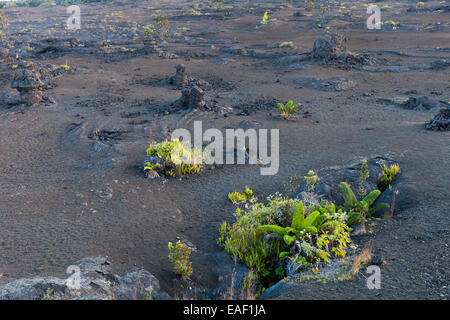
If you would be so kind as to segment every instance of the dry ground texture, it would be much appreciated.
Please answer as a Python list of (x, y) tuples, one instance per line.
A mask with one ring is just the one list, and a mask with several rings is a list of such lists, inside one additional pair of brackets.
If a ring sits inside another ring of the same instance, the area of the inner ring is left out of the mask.
[[(391, 102), (421, 96), (445, 102), (450, 101), (449, 67), (428, 68), (435, 61), (450, 58), (450, 43), (448, 2), (428, 1), (417, 9), (415, 1), (379, 1), (384, 24), (381, 30), (366, 29), (367, 1), (342, 1), (329, 4), (331, 10), (322, 18), (317, 7), (312, 13), (304, 12), (304, 1), (226, 1), (224, 10), (211, 9), (206, 1), (170, 1), (121, 1), (81, 5), (81, 30), (65, 30), (66, 6), (0, 9), (10, 22), (4, 31), (11, 58), (0, 63), (0, 86), (3, 95), (13, 97), (18, 93), (10, 87), (16, 57), (46, 65), (68, 65), (70, 69), (53, 78), (44, 91), (44, 101), (34, 107), (10, 106), (3, 100), (0, 112), (0, 282), (43, 274), (64, 275), (66, 267), (78, 259), (90, 256), (109, 256), (120, 273), (136, 265), (144, 268), (160, 279), (163, 290), (173, 293), (173, 275), (167, 255), (167, 242), (182, 239), (190, 241), (197, 249), (193, 255), (194, 281), (207, 287), (214, 287), (216, 279), (206, 254), (221, 251), (216, 242), (220, 222), (233, 220), (234, 209), (226, 194), (248, 185), (262, 198), (277, 191), (283, 192), (291, 176), (328, 166), (344, 165), (355, 159), (379, 155), (395, 159), (400, 165), (405, 183), (411, 186), (406, 206), (389, 219), (380, 221), (366, 237), (372, 239), (372, 252), (387, 262), (382, 268), (382, 290), (368, 290), (363, 271), (352, 281), (329, 282), (299, 281), (276, 297), (284, 299), (448, 299), (450, 141), (448, 132), (425, 130), (424, 126), (438, 110), (410, 110)], [(204, 128), (280, 128), (280, 170), (276, 176), (260, 176), (258, 166), (232, 165), (182, 180), (172, 179), (164, 183), (144, 178), (140, 167), (150, 141), (168, 138), (175, 128), (191, 128), (193, 120), (202, 120)], [(328, 28), (347, 37), (349, 50), (371, 55), (379, 62), (372, 66), (349, 68), (299, 59), (311, 50), (314, 42)], [(181, 90), (159, 82), (174, 74), (176, 65), (184, 63), (188, 75), (207, 81), (206, 100), (211, 110), (166, 112), (167, 106), (181, 96)], [(142, 26), (149, 25), (158, 14), (166, 14), (171, 27), (169, 40), (158, 44), (164, 52), (177, 55), (160, 57), (142, 50)], [(320, 79), (341, 77), (352, 81), (355, 85), (347, 90), (333, 91), (320, 90), (294, 80), (311, 77)], [(282, 121), (273, 110), (274, 101), (302, 102), (303, 107), (296, 121)], [(110, 134), (105, 144), (97, 144), (90, 137), (97, 128)], [(270, 10), (268, 23), (262, 26), (260, 22), (266, 10)], [(278, 47), (284, 41), (293, 41), (293, 47)], [(200, 15), (184, 14), (194, 7)]]

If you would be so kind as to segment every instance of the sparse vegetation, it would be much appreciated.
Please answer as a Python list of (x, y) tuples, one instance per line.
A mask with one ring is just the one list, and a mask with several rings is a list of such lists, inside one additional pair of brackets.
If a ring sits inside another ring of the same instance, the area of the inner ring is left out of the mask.
[(308, 173), (308, 175), (304, 176), (304, 178), (307, 184), (308, 188), (308, 192), (312, 192), (316, 186), (320, 179), (315, 173), (312, 169)]
[(231, 225), (225, 222), (220, 226), (218, 243), (232, 256), (255, 272), (255, 276), (258, 283), (260, 292), (275, 282), (287, 275), (292, 275), (301, 270), (311, 270), (316, 273), (319, 268), (334, 258), (345, 257), (347, 248), (351, 242), (349, 236), (350, 228), (345, 224), (346, 214), (341, 207), (337, 211), (335, 205), (325, 201), (318, 204), (305, 207), (302, 202), (296, 199), (290, 199), (277, 194), (268, 198), (268, 203), (264, 204), (256, 201), (246, 204), (245, 209), (237, 208), (236, 213), (236, 222)]
[(185, 11), (184, 15), (191, 15), (195, 16), (197, 15), (201, 15), (201, 12), (193, 8), (191, 8), (186, 12)]
[[(365, 10), (373, 4), (307, 0), (303, 2), (247, 3), (219, 0), (184, 2), (116, 2), (112, 4), (82, 4), (107, 0), (0, 0), (0, 25), (0, 57), (2, 133), (2, 203), (0, 210), (5, 217), (2, 238), (10, 239), (3, 248), (9, 280), (33, 271), (33, 265), (42, 265), (43, 277), (33, 276), (33, 281), (14, 281), (15, 290), (34, 299), (99, 298), (159, 299), (221, 298), (225, 291), (230, 298), (253, 299), (283, 278), (325, 278), (345, 264), (349, 278), (363, 272), (368, 265), (381, 266), (385, 257), (391, 266), (381, 274), (388, 280), (397, 277), (397, 290), (383, 290), (382, 297), (418, 297), (423, 290), (408, 290), (413, 282), (408, 279), (424, 268), (437, 274), (424, 280), (432, 299), (447, 295), (445, 274), (439, 273), (446, 252), (441, 241), (427, 240), (446, 236), (445, 167), (445, 136), (440, 132), (422, 132), (421, 121), (442, 107), (432, 124), (446, 129), (450, 108), (443, 76), (450, 67), (445, 40), (447, 9), (445, 2), (379, 4), (384, 22), (378, 22), (378, 10)], [(53, 262), (67, 261), (66, 252), (86, 252), (83, 241), (69, 241), (82, 235), (89, 242), (124, 244), (103, 254), (112, 255), (122, 267), (135, 260), (156, 262), (144, 264), (148, 272), (139, 270), (115, 276), (107, 260), (89, 258), (88, 264), (81, 262), (81, 290), (74, 290), (58, 278), (47, 283)], [(281, 298), (343, 298), (372, 298), (382, 292), (365, 290), (366, 274), (361, 274), (354, 283), (344, 284), (336, 291), (304, 284), (293, 287), (283, 284), (270, 293), (269, 298), (281, 291)], [(198, 121), (202, 121), (200, 151), (184, 140), (162, 141), (180, 129), (188, 129), (197, 143)], [(152, 246), (142, 258), (133, 256), (149, 246), (145, 235), (151, 235), (152, 244), (166, 239), (162, 246)], [(7, 284), (0, 284), (0, 295), (22, 298)], [(396, 209), (401, 223), (377, 223), (378, 217), (392, 217)], [(81, 25), (78, 29), (77, 12), (66, 12), (69, 4), (81, 5)], [(284, 192), (257, 200), (258, 191), (271, 192), (281, 187)], [(203, 241), (214, 238), (226, 253), (217, 253), (217, 247)], [(39, 238), (54, 238), (50, 252)], [(374, 238), (373, 254), (364, 246), (369, 238)], [(280, 186), (284, 178), (294, 174), (287, 188)], [(363, 155), (371, 157), (356, 164), (353, 159)], [(33, 255), (25, 255), (28, 245), (33, 245)], [(36, 290), (24, 290), (23, 285), (33, 285)], [(369, 30), (371, 26), (383, 26), (382, 30)], [(406, 167), (410, 171), (406, 177), (400, 176)], [(91, 280), (102, 285), (89, 288)], [(380, 160), (380, 155), (399, 160)], [(104, 225), (99, 236), (88, 236), (98, 231)], [(68, 223), (72, 216), (80, 223)], [(366, 36), (373, 40), (368, 47)], [(230, 275), (234, 276), (229, 292)]]
[(261, 24), (267, 24), (268, 20), (268, 11), (265, 11), (265, 12), (261, 21)]
[(145, 163), (144, 170), (145, 171), (153, 176), (157, 173), (160, 173), (172, 177), (178, 177), (190, 174), (196, 174), (202, 171), (204, 168), (202, 150), (195, 150), (193, 147), (187, 146), (178, 140), (169, 141), (165, 141), (160, 143), (152, 143), (147, 150), (147, 154), (154, 157), (155, 162), (148, 161)]
[(169, 39), (170, 35), (170, 24), (167, 19), (167, 15), (160, 15), (156, 17), (154, 24), (147, 25), (142, 28), (144, 39), (154, 39), (165, 40)]
[(192, 264), (189, 260), (190, 256), (192, 252), (192, 248), (191, 248), (179, 240), (178, 240), (174, 246), (171, 241), (168, 243), (169, 255), (169, 259), (174, 266), (173, 268), (175, 273), (179, 275), (184, 278), (188, 277), (192, 274), (193, 270), (192, 268)]
[(367, 193), (367, 192), (363, 186), (364, 182), (370, 177), (370, 173), (368, 167), (367, 160), (363, 160), (359, 174), (360, 174), (360, 179), (358, 195), (361, 197), (365, 196)]
[(306, 2), (305, 11), (309, 11), (308, 12), (315, 10), (314, 9), (315, 0), (306, 0)]
[(247, 201), (251, 201), (253, 197), (253, 191), (248, 187), (246, 187), (244, 192), (235, 192), (237, 191), (228, 194), (228, 197), (231, 202), (236, 205), (238, 205), (246, 202)]

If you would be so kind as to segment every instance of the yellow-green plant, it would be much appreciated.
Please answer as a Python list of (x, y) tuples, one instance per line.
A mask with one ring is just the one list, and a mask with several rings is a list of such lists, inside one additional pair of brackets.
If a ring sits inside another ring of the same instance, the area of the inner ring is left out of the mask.
[(168, 20), (166, 15), (160, 15), (155, 18), (155, 22), (152, 24), (145, 26), (142, 28), (144, 39), (156, 39), (165, 40), (169, 39), (170, 35), (169, 30), (170, 32), (170, 24)]
[(304, 176), (306, 182), (308, 187), (308, 192), (312, 192), (316, 186), (320, 179), (315, 173), (313, 170), (310, 170), (307, 176)]
[(306, 0), (305, 12), (306, 11), (311, 11), (315, 8), (314, 7), (315, 0)]
[(237, 205), (247, 202), (249, 200), (256, 200), (253, 196), (253, 190), (252, 190), (247, 186), (246, 185), (244, 192), (237, 192), (237, 191), (229, 193), (228, 196), (229, 200), (234, 204)]
[(386, 184), (390, 189), (392, 186), (392, 181), (394, 180), (395, 176), (401, 172), (398, 164), (394, 164), (387, 166), (386, 166), (384, 161), (382, 161), (380, 165), (383, 171), (383, 176), (381, 179), (382, 182), (386, 183)]
[(192, 248), (191, 248), (179, 240), (178, 240), (174, 246), (171, 241), (168, 243), (169, 255), (169, 260), (173, 263), (174, 267), (174, 272), (180, 275), (184, 278), (189, 277), (193, 273), (192, 264), (189, 260), (190, 256), (192, 252)]
[(360, 179), (358, 195), (361, 197), (365, 196), (367, 193), (363, 186), (364, 182), (370, 177), (370, 173), (368, 167), (367, 160), (363, 160), (359, 174), (360, 174)]
[(236, 192), (229, 193), (228, 196), (229, 200), (234, 204), (236, 204), (236, 205), (247, 201), (247, 199), (246, 194), (235, 191)]
[(424, 8), (425, 3), (421, 1), (419, 1), (418, 3), (417, 1), (416, 8), (417, 12), (419, 12), (419, 8), (420, 9)]
[(185, 11), (184, 15), (201, 15), (201, 12), (197, 10), (193, 9), (195, 8), (190, 8), (186, 13)]
[(247, 186), (245, 187), (245, 191), (244, 191), (246, 195), (251, 197), (252, 195), (253, 197), (253, 190), (251, 189)]
[(261, 24), (267, 24), (268, 20), (268, 11), (265, 11), (265, 12), (261, 21)]
[(298, 107), (300, 104), (298, 103), (294, 104), (292, 100), (291, 100), (284, 104), (278, 101), (277, 106), (278, 106), (275, 110), (280, 112), (282, 114), (282, 118), (283, 120), (287, 120), (293, 113), (297, 113), (298, 111)]
[(152, 39), (154, 37), (155, 33), (155, 29), (153, 24), (149, 24), (151, 25), (144, 26), (143, 25), (142, 30), (144, 38), (145, 39)]
[(165, 161), (164, 166), (156, 166), (150, 163), (145, 165), (151, 170), (163, 170), (166, 175), (174, 177), (191, 174), (195, 174), (201, 172), (204, 168), (203, 155), (201, 150), (197, 150), (190, 146), (181, 142), (177, 139), (171, 141), (166, 140), (166, 141), (159, 143), (153, 142), (147, 150), (148, 155), (156, 156)]
[(161, 167), (162, 166), (158, 163), (152, 164), (150, 162), (146, 162), (144, 167), (144, 171), (148, 174), (154, 177), (155, 175), (156, 177), (157, 173), (156, 169)]
[[(346, 214), (341, 209), (337, 210), (334, 205), (327, 202), (322, 202), (314, 206), (304, 207), (300, 200), (287, 198), (278, 195), (268, 198), (268, 204), (256, 202), (236, 210), (236, 220), (233, 224), (223, 223), (220, 228), (218, 242), (228, 253), (238, 261), (245, 263), (250, 269), (255, 271), (256, 278), (260, 285), (260, 289), (277, 281), (284, 277), (285, 273), (284, 265), (287, 259), (294, 264), (317, 269), (321, 263), (329, 262), (332, 257), (344, 257), (350, 241), (349, 236), (350, 228), (345, 225)], [(309, 254), (303, 253), (298, 255), (301, 244), (306, 250), (309, 245)]]

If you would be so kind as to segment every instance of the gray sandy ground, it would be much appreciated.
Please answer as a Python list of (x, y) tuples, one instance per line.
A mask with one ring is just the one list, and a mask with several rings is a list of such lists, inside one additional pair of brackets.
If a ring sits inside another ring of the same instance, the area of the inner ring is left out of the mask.
[[(109, 256), (117, 272), (122, 274), (134, 266), (145, 268), (160, 280), (162, 289), (173, 293), (173, 275), (167, 255), (167, 243), (178, 238), (190, 241), (198, 249), (193, 255), (195, 281), (204, 287), (214, 287), (217, 279), (206, 254), (221, 251), (216, 244), (220, 222), (233, 220), (234, 209), (227, 199), (227, 193), (250, 186), (261, 199), (277, 191), (285, 191), (289, 177), (328, 166), (344, 165), (353, 160), (379, 155), (393, 158), (399, 163), (406, 183), (412, 186), (408, 199), (409, 207), (397, 212), (393, 218), (378, 222), (372, 235), (373, 253), (384, 259), (381, 290), (367, 290), (363, 271), (355, 280), (332, 283), (298, 282), (274, 298), (292, 299), (448, 299), (448, 277), (450, 142), (448, 132), (425, 131), (424, 125), (438, 112), (434, 110), (409, 110), (379, 100), (411, 97), (408, 90), (443, 101), (450, 101), (450, 70), (408, 69), (403, 72), (371, 72), (360, 69), (347, 70), (312, 62), (300, 62), (302, 67), (286, 67), (277, 60), (285, 56), (296, 56), (311, 50), (314, 40), (323, 32), (318, 15), (297, 17), (292, 14), (300, 9), (281, 6), (281, 2), (259, 2), (249, 5), (244, 1), (228, 1), (235, 8), (216, 14), (222, 18), (211, 21), (214, 17), (183, 15), (193, 3), (176, 1), (160, 6), (157, 1), (129, 3), (94, 4), (82, 7), (87, 13), (83, 29), (72, 34), (54, 25), (65, 23), (65, 7), (2, 10), (13, 20), (6, 33), (14, 54), (29, 55), (17, 38), (36, 42), (49, 36), (64, 39), (75, 36), (88, 45), (54, 53), (31, 53), (30, 60), (53, 65), (69, 64), (72, 70), (55, 79), (55, 86), (44, 92), (56, 101), (23, 110), (0, 106), (0, 282), (40, 275), (64, 276), (66, 267), (79, 259), (91, 256)], [(263, 177), (256, 166), (229, 166), (198, 176), (163, 183), (146, 179), (139, 168), (150, 141), (168, 138), (174, 128), (192, 127), (193, 120), (202, 120), (204, 128), (239, 128), (248, 120), (257, 128), (280, 128), (280, 170), (276, 176)], [(419, 15), (407, 11), (416, 1), (384, 1), (394, 7), (382, 19), (402, 22), (397, 30), (367, 31), (364, 20), (333, 19), (327, 24), (347, 37), (351, 51), (366, 52), (384, 61), (381, 66), (429, 65), (433, 61), (449, 58), (449, 13), (425, 11)], [(172, 27), (183, 35), (161, 45), (165, 51), (179, 55), (173, 60), (143, 54), (103, 53), (94, 42), (108, 39), (128, 48), (141, 49), (141, 41), (133, 41), (132, 26), (121, 27), (120, 22), (136, 22), (139, 26), (149, 24), (157, 7), (167, 14)], [(207, 93), (207, 101), (219, 110), (232, 110), (227, 117), (215, 111), (164, 114), (165, 107), (180, 97), (182, 91), (157, 83), (173, 74), (178, 63), (184, 63), (189, 74), (214, 84)], [(271, 107), (253, 108), (259, 100), (287, 101), (292, 99), (305, 105), (296, 121), (280, 121)], [(353, 80), (356, 86), (340, 92), (322, 91), (295, 83), (294, 78), (330, 79), (335, 77)], [(96, 147), (88, 136), (97, 129), (122, 131), (118, 138)], [(12, 61), (0, 64), (1, 93), (17, 94), (10, 86)], [(267, 8), (272, 8), (276, 20), (259, 29), (255, 28)], [(221, 49), (238, 46), (261, 54), (245, 55), (239, 50), (231, 52)], [(295, 48), (277, 48), (282, 41), (294, 41)], [(119, 31), (114, 32), (102, 25), (104, 18)], [(106, 19), (105, 15), (120, 11), (123, 17)], [(433, 29), (415, 28), (426, 23), (439, 26)], [(365, 8), (358, 5), (359, 15), (365, 16)], [(236, 115), (247, 108), (249, 116)], [(438, 1), (430, 1), (427, 6), (439, 5)], [(31, 32), (20, 31), (27, 25)], [(302, 117), (306, 110), (312, 116)]]

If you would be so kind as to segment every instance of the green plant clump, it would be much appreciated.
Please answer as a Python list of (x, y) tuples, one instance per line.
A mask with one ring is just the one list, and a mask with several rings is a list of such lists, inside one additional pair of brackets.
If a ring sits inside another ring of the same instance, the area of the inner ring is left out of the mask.
[(260, 291), (278, 281), (287, 275), (292, 275), (300, 270), (309, 269), (316, 273), (318, 268), (332, 259), (346, 256), (346, 250), (351, 242), (349, 236), (350, 228), (345, 224), (346, 214), (341, 209), (337, 210), (334, 205), (324, 201), (313, 206), (304, 207), (303, 203), (296, 199), (290, 199), (278, 195), (268, 198), (268, 203), (264, 204), (257, 201), (248, 205), (244, 209), (238, 208), (235, 215), (237, 221), (230, 225), (226, 221), (220, 226), (218, 242), (228, 253), (239, 261), (246, 264), (248, 268), (255, 271), (255, 276), (260, 286)]
[(166, 141), (159, 143), (153, 142), (147, 150), (147, 154), (151, 156), (155, 156), (159, 158), (163, 161), (163, 164), (147, 162), (143, 170), (154, 176), (155, 172), (164, 174), (171, 177), (178, 177), (184, 175), (200, 173), (204, 168), (203, 157), (202, 152), (191, 147), (187, 146), (177, 139), (172, 141)]
[(170, 37), (170, 24), (168, 20), (166, 15), (160, 15), (155, 18), (155, 22), (152, 24), (142, 27), (144, 39), (151, 39), (168, 40)]
[(312, 192), (317, 185), (317, 184), (320, 180), (320, 178), (315, 173), (313, 170), (310, 170), (307, 176), (304, 176), (304, 178), (307, 184), (308, 188), (308, 192)]
[(169, 255), (169, 260), (173, 263), (174, 267), (174, 272), (184, 278), (188, 277), (192, 274), (193, 270), (192, 268), (192, 264), (189, 260), (192, 250), (190, 247), (178, 240), (174, 246), (171, 242), (168, 243)]
[(253, 192), (247, 185), (244, 192), (238, 192), (236, 191), (228, 194), (228, 197), (231, 202), (236, 205), (238, 205), (246, 202), (246, 201), (251, 199), (253, 195)]
[(392, 183), (396, 175), (400, 173), (400, 168), (398, 164), (393, 164), (389, 166), (386, 166), (383, 160), (380, 166), (383, 170), (383, 176), (381, 179), (382, 183), (383, 182), (390, 188), (392, 187)]

